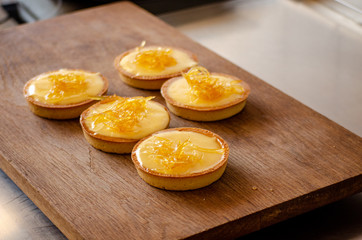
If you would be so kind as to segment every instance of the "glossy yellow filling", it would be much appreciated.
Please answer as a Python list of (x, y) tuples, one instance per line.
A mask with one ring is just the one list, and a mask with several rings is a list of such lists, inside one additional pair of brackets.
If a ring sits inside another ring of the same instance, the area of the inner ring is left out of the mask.
[[(189, 106), (202, 107), (216, 107), (225, 105), (238, 99), (243, 96), (244, 90), (239, 82), (233, 79), (226, 77), (222, 75), (212, 75), (214, 81), (218, 82), (217, 88), (212, 90), (212, 85), (209, 83), (199, 85), (193, 88), (189, 83), (184, 77), (178, 79), (170, 84), (167, 90), (167, 94), (171, 98), (178, 103)], [(227, 86), (227, 90), (223, 91), (225, 89), (221, 86)]]
[(90, 130), (97, 134), (105, 136), (129, 139), (140, 139), (156, 131), (162, 130), (168, 126), (169, 120), (169, 115), (163, 106), (150, 100), (154, 97), (140, 97), (126, 98), (114, 96), (101, 101), (101, 104), (90, 110), (90, 111), (85, 118), (85, 123)]
[(210, 74), (206, 68), (199, 66), (190, 69), (187, 73), (183, 74), (183, 76), (186, 80), (190, 88), (191, 93), (195, 99), (213, 100), (230, 95), (234, 93), (242, 93), (243, 90), (240, 84), (238, 84), (241, 80), (227, 81), (223, 81), (217, 76), (210, 75)]
[(188, 54), (182, 51), (176, 49), (157, 47), (144, 47), (142, 48), (138, 48), (134, 51), (131, 52), (121, 59), (120, 66), (128, 72), (137, 76), (151, 76), (164, 75), (176, 73), (193, 66), (197, 64)]
[(140, 51), (136, 56), (133, 62), (135, 64), (140, 68), (148, 69), (156, 71), (164, 71), (166, 68), (171, 67), (177, 64), (177, 62), (175, 58), (171, 56), (172, 52), (172, 49), (149, 49), (151, 50)]
[(35, 78), (29, 86), (26, 94), (35, 100), (42, 103), (56, 105), (65, 105), (78, 103), (89, 99), (89, 97), (98, 95), (104, 87), (104, 82), (99, 73), (91, 73), (82, 71), (62, 69), (54, 72), (42, 74)]
[(211, 168), (218, 164), (223, 157), (225, 150), (217, 138), (207, 136), (203, 134), (189, 131), (169, 131), (157, 134), (156, 134), (145, 140), (139, 145), (136, 154), (141, 166), (156, 172), (173, 175), (183, 175), (201, 172)]

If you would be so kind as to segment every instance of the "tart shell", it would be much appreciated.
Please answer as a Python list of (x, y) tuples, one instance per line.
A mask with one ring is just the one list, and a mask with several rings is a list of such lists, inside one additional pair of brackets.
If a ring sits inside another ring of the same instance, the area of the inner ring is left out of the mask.
[[(84, 135), (86, 139), (94, 148), (107, 152), (111, 153), (124, 154), (131, 153), (133, 148), (140, 139), (130, 139), (115, 137), (106, 136), (96, 133), (88, 128), (85, 122), (85, 119), (89, 111), (98, 106), (101, 103), (97, 103), (92, 106), (83, 112), (80, 117), (80, 122)], [(166, 129), (169, 125), (170, 121), (170, 116), (169, 112), (166, 107), (159, 103), (155, 102), (163, 107), (168, 114), (169, 118), (169, 121), (166, 127)]]
[[(246, 82), (242, 81), (240, 84), (244, 89), (244, 93), (240, 97), (229, 103), (223, 105), (212, 107), (203, 107), (187, 105), (176, 101), (168, 94), (168, 88), (173, 82), (178, 80), (183, 77), (175, 77), (165, 82), (161, 88), (161, 93), (166, 101), (167, 106), (171, 112), (178, 116), (189, 120), (198, 121), (215, 121), (225, 119), (235, 115), (241, 111), (245, 107), (247, 98), (250, 93), (250, 87)], [(230, 75), (219, 73), (210, 73), (213, 75), (217, 75), (227, 77), (231, 79), (240, 80), (240, 79)]]
[[(193, 190), (207, 186), (213, 183), (219, 179), (223, 174), (226, 167), (229, 154), (229, 148), (227, 142), (218, 135), (210, 131), (204, 129), (196, 128), (183, 127), (181, 128), (173, 128), (160, 131), (153, 134), (140, 140), (134, 147), (131, 156), (137, 171), (139, 175), (144, 181), (150, 185), (161, 189), (179, 191)], [(136, 152), (140, 144), (151, 136), (166, 131), (183, 131), (194, 132), (203, 134), (207, 136), (214, 137), (218, 140), (221, 145), (225, 150), (222, 159), (213, 167), (200, 172), (190, 174), (178, 175), (165, 174), (154, 171), (145, 167), (141, 165), (137, 158)]]
[[(28, 95), (28, 89), (31, 84), (39, 75), (38, 75), (28, 81), (25, 85), (23, 89), (23, 94), (25, 98), (28, 103), (30, 109), (34, 114), (44, 118), (61, 120), (70, 119), (76, 118), (80, 116), (83, 111), (98, 101), (90, 99), (78, 103), (62, 105), (48, 104), (37, 101), (32, 97)], [(108, 88), (109, 84), (107, 79), (102, 75), (100, 75), (104, 83), (103, 89), (99, 92), (97, 96), (101, 96), (107, 93)], [(80, 71), (90, 73), (96, 73), (92, 72), (78, 69), (67, 69), (73, 71)], [(43, 74), (49, 74), (57, 71), (51, 71)]]
[[(138, 48), (136, 48), (129, 50), (116, 57), (114, 61), (114, 65), (117, 70), (122, 81), (131, 86), (137, 88), (151, 90), (159, 90), (164, 82), (173, 77), (181, 76), (183, 72), (187, 72), (191, 67), (187, 67), (179, 72), (174, 72), (176, 73), (169, 74), (150, 76), (137, 75), (129, 72), (124, 69), (120, 64), (121, 61), (125, 56), (134, 51)], [(198, 60), (196, 55), (186, 50), (178, 48), (166, 46), (147, 46), (150, 47), (156, 47), (176, 49), (185, 53), (189, 55), (191, 59), (193, 59), (197, 64)]]

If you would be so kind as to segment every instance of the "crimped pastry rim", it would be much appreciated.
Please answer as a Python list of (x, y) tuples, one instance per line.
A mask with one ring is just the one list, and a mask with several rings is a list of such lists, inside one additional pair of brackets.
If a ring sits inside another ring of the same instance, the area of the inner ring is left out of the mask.
[[(154, 133), (140, 140), (134, 147), (132, 151), (131, 156), (133, 162), (137, 169), (148, 174), (158, 177), (166, 178), (171, 179), (181, 179), (194, 178), (209, 174), (215, 172), (226, 164), (228, 160), (230, 150), (228, 145), (226, 141), (221, 137), (215, 133), (205, 129), (189, 127), (181, 127), (179, 128), (171, 128), (162, 130)], [(140, 144), (152, 136), (164, 132), (168, 132), (171, 131), (186, 131), (200, 133), (211, 137), (215, 137), (218, 141), (220, 143), (221, 147), (225, 149), (222, 158), (216, 165), (211, 168), (209, 168), (200, 172), (188, 174), (182, 174), (178, 175), (166, 174), (154, 171), (150, 169), (143, 167), (138, 160), (136, 152)]]
[[(63, 69), (57, 69), (59, 70), (50, 71), (39, 74), (27, 81), (23, 89), (23, 94), (26, 100), (37, 106), (50, 109), (67, 109), (85, 105), (92, 102), (96, 102), (97, 100), (90, 99), (82, 101), (83, 102), (68, 104), (48, 104), (37, 101), (33, 98), (32, 97), (27, 95), (27, 92), (29, 87), (32, 82), (36, 80), (36, 78), (40, 76), (40, 75), (53, 73)], [(94, 72), (81, 69), (65, 69), (64, 67), (64, 70), (73, 71), (77, 71), (89, 73), (94, 74), (99, 74), (99, 75), (102, 79), (104, 84), (102, 90), (95, 96), (101, 96), (107, 92), (109, 86), (109, 82), (108, 81), (103, 75), (98, 72)]]
[[(97, 134), (97, 133), (89, 129), (85, 122), (87, 115), (92, 109), (97, 107), (101, 104), (103, 103), (99, 102), (84, 110), (80, 116), (80, 124), (84, 132), (88, 135), (94, 138), (105, 141), (112, 142), (122, 143), (123, 142), (136, 142), (140, 140), (138, 139), (129, 139), (117, 137), (113, 137), (107, 136), (101, 134)], [(155, 101), (149, 100), (163, 107), (166, 112), (167, 112), (169, 120), (167, 125), (166, 128), (169, 126), (170, 120), (170, 114), (167, 108), (163, 105), (162, 104)]]
[[(120, 73), (125, 75), (133, 79), (149, 81), (156, 80), (164, 80), (182, 75), (182, 72), (186, 72), (192, 67), (188, 67), (178, 72), (168, 74), (151, 76), (147, 76), (137, 75), (129, 72), (124, 69), (120, 64), (121, 60), (127, 55), (132, 52), (137, 50), (137, 46), (136, 48), (131, 49), (124, 52), (116, 57), (114, 61), (114, 65), (115, 67)], [(177, 47), (166, 46), (160, 45), (149, 45), (151, 46), (147, 46), (147, 48), (151, 48), (155, 47), (166, 48), (177, 49), (175, 50), (181, 51), (187, 54), (191, 59), (195, 61), (197, 66), (198, 60), (198, 59), (196, 55), (190, 51)]]
[(235, 80), (241, 80), (240, 84), (244, 88), (244, 92), (241, 96), (240, 98), (237, 98), (230, 102), (223, 105), (217, 106), (209, 106), (205, 107), (199, 106), (193, 106), (180, 103), (176, 101), (169, 95), (167, 91), (170, 85), (174, 82), (184, 77), (180, 76), (181, 77), (175, 77), (168, 80), (162, 85), (161, 90), (161, 94), (168, 103), (174, 106), (181, 108), (204, 112), (209, 112), (216, 111), (228, 108), (238, 104), (246, 100), (248, 97), (250, 93), (250, 86), (244, 81), (234, 76), (222, 73), (213, 72), (209, 74), (211, 75), (215, 75), (222, 76)]

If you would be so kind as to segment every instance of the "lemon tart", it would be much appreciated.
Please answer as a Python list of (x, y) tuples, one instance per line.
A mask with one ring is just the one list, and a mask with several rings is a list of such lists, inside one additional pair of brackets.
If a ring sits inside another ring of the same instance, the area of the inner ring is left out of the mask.
[(23, 91), (25, 97), (32, 112), (39, 116), (51, 119), (69, 119), (79, 117), (84, 110), (96, 102), (91, 97), (100, 96), (106, 93), (108, 88), (108, 80), (98, 73), (81, 70), (60, 69), (60, 70), (44, 73), (34, 77), (25, 84)]
[(185, 72), (193, 66), (197, 65), (197, 58), (193, 53), (179, 48), (163, 46), (150, 46), (144, 47), (144, 44), (139, 47), (129, 50), (115, 58), (114, 64), (117, 70), (119, 71), (120, 77), (125, 83), (133, 87), (144, 89), (156, 90), (161, 88), (162, 84), (167, 80), (173, 77), (180, 76), (184, 72)]
[(233, 76), (220, 73), (209, 73), (207, 69), (198, 66), (190, 69), (187, 73), (180, 77), (173, 78), (164, 83), (161, 89), (161, 95), (165, 98), (167, 106), (172, 113), (186, 119), (197, 121), (214, 121), (224, 119), (232, 116), (240, 112), (244, 108), (248, 96), (250, 92), (250, 88), (247, 83)]
[(132, 152), (132, 158), (138, 173), (142, 179), (150, 185), (161, 189), (182, 191), (196, 189), (204, 187), (218, 180), (224, 173), (227, 163), (229, 152), (228, 144), (219, 136), (212, 132), (207, 130), (196, 128), (186, 128), (176, 128), (164, 130), (153, 134), (139, 141), (135, 146)]
[(90, 107), (81, 114), (80, 121), (86, 140), (94, 147), (106, 152), (123, 154), (131, 152), (134, 145), (142, 138), (157, 131), (167, 128), (170, 121), (170, 117), (166, 107), (157, 102), (150, 100), (154, 97), (132, 97), (128, 98), (116, 96), (110, 96)]

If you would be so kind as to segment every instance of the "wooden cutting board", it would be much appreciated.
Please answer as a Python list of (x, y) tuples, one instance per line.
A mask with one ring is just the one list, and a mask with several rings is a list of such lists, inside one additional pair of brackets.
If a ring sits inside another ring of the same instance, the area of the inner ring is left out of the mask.
[[(188, 38), (150, 14), (130, 3), (122, 2), (76, 13), (42, 22), (5, 30), (0, 33), (1, 120), (0, 149), (0, 166), (6, 173), (53, 222), (70, 239), (169, 239), (188, 238), (222, 239), (240, 236), (356, 193), (362, 190), (362, 139), (350, 132), (197, 43)], [(183, 192), (165, 191), (151, 187), (141, 180), (134, 167), (129, 155), (108, 154), (92, 148), (84, 139), (78, 120), (56, 121), (39, 118), (31, 113), (22, 95), (23, 84), (30, 78), (40, 73), (61, 68), (77, 68), (101, 72), (110, 80), (110, 93), (125, 96), (156, 96), (159, 102), (164, 103), (158, 91), (146, 91), (132, 88), (121, 82), (113, 65), (113, 59), (119, 54), (140, 44), (143, 39), (149, 44), (171, 45), (188, 49), (198, 55), (201, 64), (213, 71), (235, 75), (249, 83), (252, 90), (246, 107), (243, 112), (227, 120), (208, 123), (201, 123), (184, 120), (173, 115), (170, 127), (199, 127), (211, 130), (222, 136), (229, 143), (231, 150), (228, 166), (222, 178), (211, 186), (198, 190)]]

